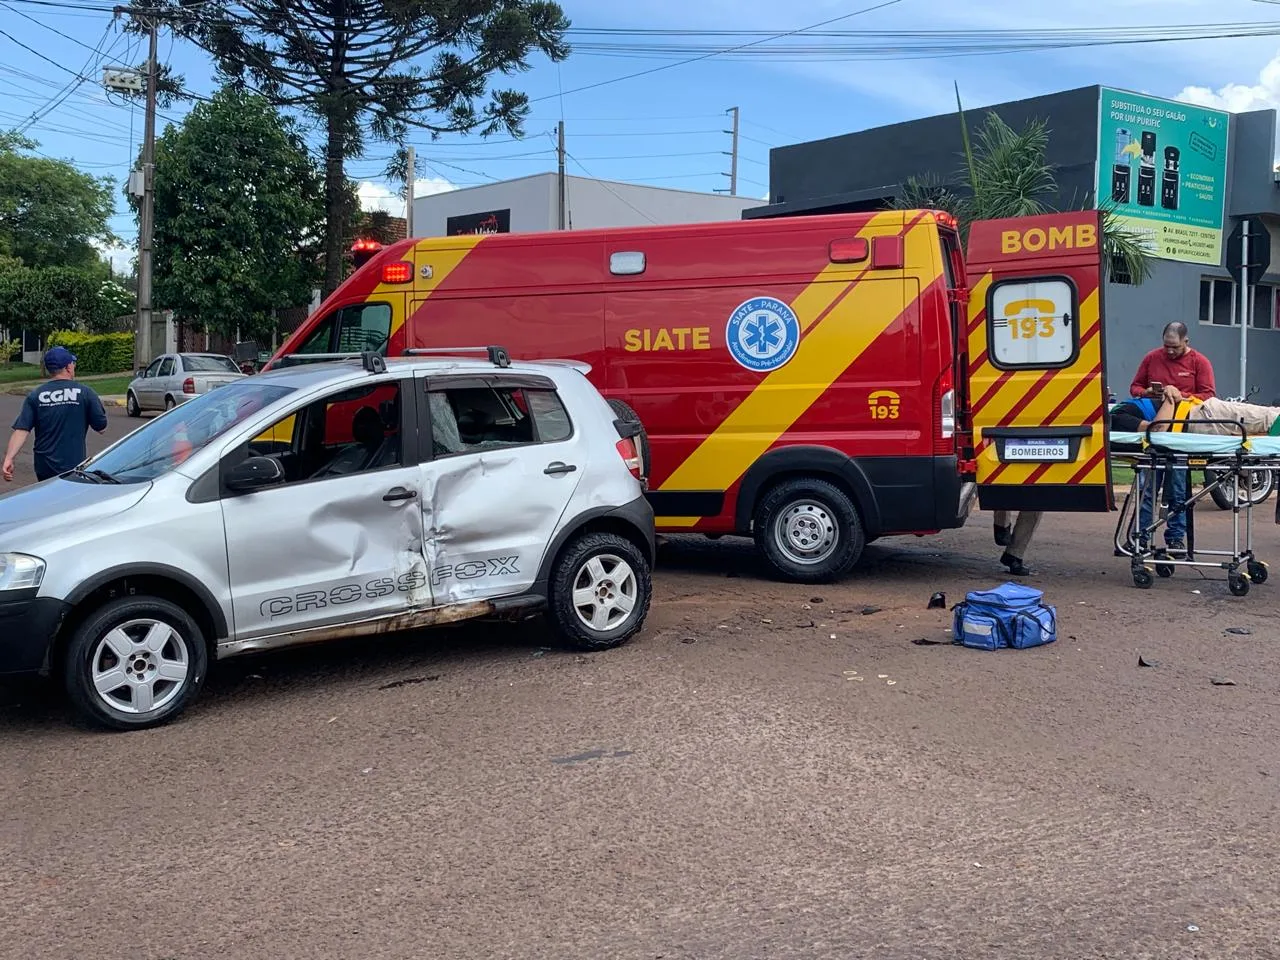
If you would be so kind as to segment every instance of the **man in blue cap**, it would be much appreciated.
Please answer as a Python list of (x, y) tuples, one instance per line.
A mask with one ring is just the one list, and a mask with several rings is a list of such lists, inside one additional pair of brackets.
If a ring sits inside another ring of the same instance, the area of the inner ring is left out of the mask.
[(75, 381), (76, 357), (65, 348), (56, 345), (45, 353), (45, 367), (52, 379), (28, 394), (13, 429), (3, 463), (3, 477), (6, 482), (14, 479), (14, 460), (31, 433), (35, 433), (34, 464), (37, 479), (41, 481), (57, 476), (76, 467), (87, 458), (86, 435), (90, 427), (101, 434), (108, 426), (107, 415), (100, 399), (93, 390)]

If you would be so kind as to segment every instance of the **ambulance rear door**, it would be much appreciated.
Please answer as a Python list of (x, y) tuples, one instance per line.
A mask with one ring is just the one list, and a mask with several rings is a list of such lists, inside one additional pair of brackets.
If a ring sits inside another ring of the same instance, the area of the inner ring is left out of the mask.
[(1107, 450), (1100, 216), (1095, 210), (974, 223), (970, 229), (967, 265), (969, 290), (969, 376), (979, 504), (983, 510), (1106, 511), (1113, 507)]

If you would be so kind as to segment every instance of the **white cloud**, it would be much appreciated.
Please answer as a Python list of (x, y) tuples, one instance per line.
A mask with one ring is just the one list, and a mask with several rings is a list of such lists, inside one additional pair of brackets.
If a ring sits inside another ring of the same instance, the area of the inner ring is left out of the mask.
[(1261, 68), (1256, 84), (1229, 83), (1215, 90), (1202, 86), (1187, 86), (1177, 95), (1176, 99), (1203, 106), (1223, 109), (1232, 112), (1280, 108), (1280, 52)]
[[(384, 182), (364, 180), (360, 182), (357, 190), (361, 209), (365, 211), (382, 210), (394, 216), (404, 216), (404, 201), (396, 189)], [(442, 177), (420, 178), (415, 180), (415, 196), (419, 197), (448, 192), (458, 188), (455, 185)]]

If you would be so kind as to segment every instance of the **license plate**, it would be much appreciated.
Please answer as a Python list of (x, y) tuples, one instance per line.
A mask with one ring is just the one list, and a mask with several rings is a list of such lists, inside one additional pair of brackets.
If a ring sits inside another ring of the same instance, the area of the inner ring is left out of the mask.
[(1007, 440), (1004, 446), (1004, 460), (1009, 461), (1068, 461), (1070, 456), (1069, 441), (1064, 439), (1042, 440)]

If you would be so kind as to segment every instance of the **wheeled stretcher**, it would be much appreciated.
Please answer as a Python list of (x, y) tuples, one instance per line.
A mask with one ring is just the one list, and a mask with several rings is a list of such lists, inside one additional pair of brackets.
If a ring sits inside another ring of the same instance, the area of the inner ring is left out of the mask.
[[(1144, 589), (1152, 587), (1156, 575), (1168, 579), (1179, 566), (1224, 569), (1232, 595), (1245, 596), (1252, 585), (1266, 582), (1268, 574), (1267, 567), (1253, 552), (1253, 504), (1249, 497), (1235, 499), (1232, 514), (1231, 549), (1200, 549), (1195, 542), (1195, 505), (1224, 483), (1234, 483), (1234, 490), (1250, 490), (1254, 474), (1260, 471), (1280, 472), (1280, 436), (1249, 436), (1241, 423), (1228, 421), (1201, 421), (1231, 431), (1217, 434), (1154, 431), (1152, 427), (1168, 425), (1167, 421), (1152, 424), (1142, 433), (1110, 432), (1110, 451), (1113, 461), (1130, 464), (1136, 479), (1123, 503), (1115, 533), (1116, 556), (1129, 556), (1134, 585)], [(1185, 513), (1187, 522), (1186, 555), (1174, 556), (1157, 543), (1156, 535), (1177, 513)], [(1182, 471), (1188, 479), (1184, 500), (1171, 496), (1172, 485), (1169, 481), (1174, 471)], [(1190, 482), (1190, 470), (1205, 471), (1207, 482), (1197, 491)], [(1144, 499), (1149, 507), (1150, 523), (1142, 524), (1142, 507)]]

